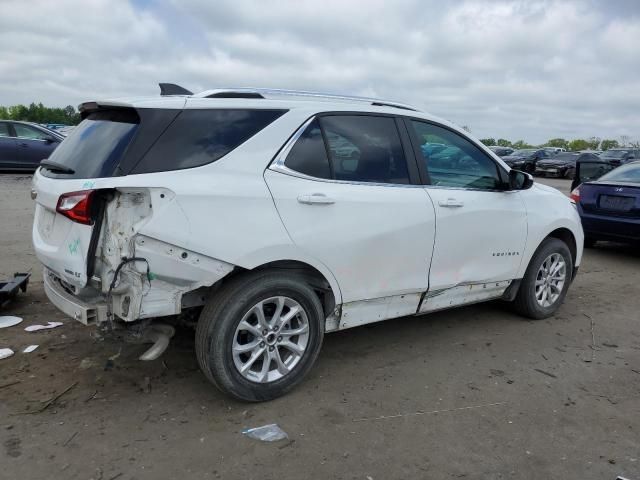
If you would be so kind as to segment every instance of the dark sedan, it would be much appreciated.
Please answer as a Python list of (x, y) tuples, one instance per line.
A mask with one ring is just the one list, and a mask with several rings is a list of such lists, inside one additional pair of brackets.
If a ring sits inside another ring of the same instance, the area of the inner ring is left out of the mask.
[(582, 162), (590, 160), (597, 161), (600, 159), (597, 155), (589, 153), (571, 152), (561, 152), (548, 159), (541, 160), (536, 163), (535, 174), (541, 176), (548, 176), (569, 178), (573, 178), (577, 160)]
[(35, 171), (41, 161), (49, 156), (65, 137), (53, 131), (35, 124), (24, 122), (0, 120), (0, 169), (7, 170)]
[(534, 173), (536, 163), (540, 160), (552, 157), (548, 152), (543, 149), (521, 149), (515, 151), (510, 155), (501, 158), (509, 167), (529, 173)]
[(620, 165), (636, 160), (640, 160), (640, 153), (637, 149), (627, 148), (618, 148), (614, 149), (611, 149), (604, 152), (599, 156), (614, 165)]
[(582, 223), (585, 234), (585, 246), (589, 247), (594, 245), (597, 240), (606, 240), (626, 242), (635, 242), (640, 240), (640, 162), (632, 162), (614, 169), (596, 180), (586, 182), (581, 184), (572, 191), (571, 198), (576, 204)]
[(509, 147), (493, 146), (489, 146), (488, 148), (494, 152), (494, 153), (500, 157), (504, 157), (510, 155), (515, 151), (514, 149)]

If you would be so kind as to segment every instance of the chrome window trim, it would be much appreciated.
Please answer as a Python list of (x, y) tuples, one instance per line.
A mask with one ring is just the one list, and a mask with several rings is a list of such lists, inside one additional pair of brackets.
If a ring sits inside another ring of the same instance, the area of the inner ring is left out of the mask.
[(364, 182), (330, 179), (315, 177), (293, 170), (285, 165), (286, 158), (297, 141), (301, 136), (309, 125), (319, 116), (314, 114), (302, 124), (289, 139), (274, 159), (268, 168), (270, 170), (291, 176), (312, 181), (328, 183), (352, 185), (363, 185), (393, 187), (431, 189), (429, 188), (469, 191), (495, 192), (500, 193), (515, 192), (518, 190), (504, 190), (441, 186), (428, 184), (422, 184), (418, 185), (412, 184), (402, 184), (369, 182)]

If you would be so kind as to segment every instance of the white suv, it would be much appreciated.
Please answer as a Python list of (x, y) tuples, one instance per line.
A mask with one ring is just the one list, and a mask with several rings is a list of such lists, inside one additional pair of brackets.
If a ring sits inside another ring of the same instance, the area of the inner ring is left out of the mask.
[[(325, 333), (401, 316), (415, 315), (491, 299), (509, 300), (520, 314), (536, 319), (550, 317), (561, 304), (582, 258), (583, 234), (579, 218), (569, 199), (554, 189), (536, 184), (528, 174), (509, 169), (499, 157), (458, 127), (405, 105), (378, 100), (276, 90), (248, 89), (211, 90), (196, 94), (175, 88), (177, 95), (92, 102), (81, 105), (83, 120), (35, 174), (33, 196), (36, 200), (33, 240), (37, 255), (45, 267), (45, 290), (52, 303), (82, 323), (114, 327), (153, 326), (152, 319), (198, 313), (195, 350), (202, 370), (220, 389), (242, 400), (267, 400), (287, 392), (305, 376), (317, 358)], [(167, 330), (157, 329), (151, 337), (157, 341), (154, 359), (168, 342)]]

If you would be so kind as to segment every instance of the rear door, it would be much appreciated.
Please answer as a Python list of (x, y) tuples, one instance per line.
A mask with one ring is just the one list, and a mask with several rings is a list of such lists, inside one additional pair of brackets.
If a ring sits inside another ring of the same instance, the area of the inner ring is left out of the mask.
[[(468, 139), (448, 128), (429, 122), (407, 119), (406, 123), (416, 147), (416, 152), (427, 183), (426, 189), (434, 204), (436, 216), (436, 235), (429, 279), (429, 288), (431, 292), (467, 285), (480, 285), (487, 295), (497, 295), (516, 277), (527, 238), (527, 218), (524, 203), (517, 191), (505, 191), (503, 177), (495, 160)], [(468, 295), (473, 288), (461, 288), (446, 301), (453, 305), (467, 302), (470, 298), (481, 299)], [(447, 148), (435, 153), (428, 146), (434, 143), (445, 144)], [(422, 305), (428, 309), (432, 299), (427, 294), (427, 300)]]
[(16, 168), (17, 161), (16, 156), (16, 142), (11, 130), (9, 123), (5, 122), (0, 122), (0, 168)]
[(16, 136), (17, 148), (17, 158), (20, 168), (35, 169), (43, 159), (48, 158), (52, 152), (59, 143), (54, 137), (32, 126), (18, 123), (13, 124)]
[[(295, 244), (307, 254), (320, 261), (330, 269), (339, 283), (344, 303), (400, 295), (410, 292), (424, 292), (428, 287), (428, 271), (434, 239), (434, 212), (432, 202), (418, 183), (417, 168), (411, 151), (407, 152), (404, 146), (408, 144), (405, 130), (403, 143), (398, 122), (394, 117), (353, 114), (326, 114), (308, 121), (294, 136), (265, 173), (265, 178), (285, 226)], [(404, 299), (404, 314), (415, 313), (421, 295), (411, 295), (410, 300)]]

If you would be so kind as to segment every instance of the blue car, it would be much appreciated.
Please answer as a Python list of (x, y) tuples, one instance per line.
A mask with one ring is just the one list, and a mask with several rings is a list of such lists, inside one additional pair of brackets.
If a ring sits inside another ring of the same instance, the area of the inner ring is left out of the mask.
[(43, 159), (47, 158), (65, 137), (54, 131), (33, 123), (16, 121), (0, 120), (0, 170), (10, 170), (35, 171)]
[[(580, 165), (579, 169), (584, 170), (583, 174), (577, 173), (584, 181), (585, 174), (590, 175), (592, 179), (583, 182), (572, 191), (571, 196), (577, 207), (582, 223), (585, 236), (585, 247), (591, 247), (599, 240), (605, 240), (629, 243), (640, 241), (640, 161), (635, 161), (611, 170), (598, 178), (593, 179), (593, 174), (587, 174), (587, 170), (594, 167), (590, 165)], [(594, 164), (601, 169), (603, 165)]]

